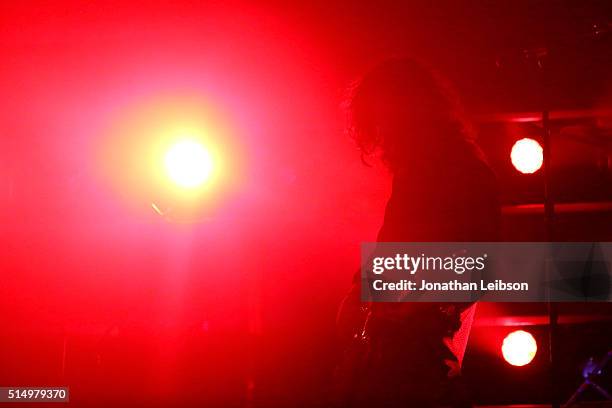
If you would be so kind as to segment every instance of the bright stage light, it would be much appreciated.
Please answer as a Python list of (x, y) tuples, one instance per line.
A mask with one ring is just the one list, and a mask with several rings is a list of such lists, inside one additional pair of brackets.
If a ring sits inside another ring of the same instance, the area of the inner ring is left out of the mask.
[(183, 140), (173, 145), (167, 152), (164, 158), (164, 162), (167, 174), (174, 183), (181, 187), (190, 189), (198, 187), (205, 183), (211, 176), (213, 168), (213, 162), (210, 154), (202, 144), (192, 140)]
[(543, 163), (543, 148), (536, 140), (528, 138), (524, 138), (517, 141), (512, 148), (511, 153), (511, 162), (518, 171), (525, 174), (530, 174), (535, 172), (541, 168)]
[(535, 356), (537, 351), (537, 342), (531, 334), (522, 330), (517, 330), (507, 335), (504, 340), (501, 348), (504, 359), (510, 364), (516, 366), (523, 366), (529, 364)]
[(96, 149), (96, 172), (101, 178), (135, 214), (151, 210), (168, 221), (180, 223), (190, 223), (211, 217), (244, 186), (245, 145), (237, 143), (241, 130), (226, 111), (200, 96), (163, 94), (146, 100), (140, 100), (122, 110), (110, 122), (109, 126)]

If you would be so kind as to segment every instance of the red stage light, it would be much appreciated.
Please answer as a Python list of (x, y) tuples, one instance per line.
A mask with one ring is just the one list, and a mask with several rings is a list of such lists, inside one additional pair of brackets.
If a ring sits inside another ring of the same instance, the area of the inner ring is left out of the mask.
[(194, 188), (198, 187), (204, 183), (210, 178), (213, 168), (213, 161), (209, 152), (202, 144), (192, 140), (182, 140), (170, 147), (165, 155), (164, 162), (167, 174), (174, 183), (183, 188)]
[(157, 97), (137, 101), (121, 110), (114, 118), (97, 148), (96, 171), (110, 188), (121, 197), (126, 205), (136, 212), (148, 211), (150, 206), (158, 214), (169, 220), (180, 222), (188, 222), (209, 217), (244, 186), (244, 145), (238, 143), (239, 128), (234, 126), (232, 117), (206, 100), (198, 96), (163, 94)]
[(510, 364), (516, 366), (523, 366), (529, 364), (535, 356), (537, 351), (537, 342), (531, 334), (522, 330), (517, 330), (507, 335), (504, 340), (501, 348), (504, 359)]
[(517, 141), (513, 146), (511, 152), (511, 162), (518, 171), (525, 174), (530, 174), (535, 172), (541, 168), (543, 163), (543, 148), (536, 140), (528, 138), (524, 138)]

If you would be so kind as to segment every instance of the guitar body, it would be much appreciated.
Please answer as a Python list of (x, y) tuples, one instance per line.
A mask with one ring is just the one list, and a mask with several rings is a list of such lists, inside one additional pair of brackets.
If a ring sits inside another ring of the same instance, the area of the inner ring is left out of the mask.
[(461, 325), (460, 314), (468, 305), (428, 303), (373, 303), (361, 302), (357, 288), (352, 288), (342, 304), (338, 317), (338, 337), (340, 341), (340, 357), (335, 371), (334, 400), (338, 407), (364, 407), (379, 406), (394, 407), (417, 406), (421, 407), (452, 406), (470, 406), (468, 402), (446, 403), (453, 400), (465, 401), (464, 392), (459, 388), (459, 362), (448, 345), (448, 341)]

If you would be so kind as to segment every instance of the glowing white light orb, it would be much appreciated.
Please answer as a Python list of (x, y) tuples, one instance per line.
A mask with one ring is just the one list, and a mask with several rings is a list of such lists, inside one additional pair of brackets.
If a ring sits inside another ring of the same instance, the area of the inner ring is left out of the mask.
[(185, 188), (195, 188), (202, 185), (210, 178), (213, 168), (213, 162), (210, 153), (198, 142), (191, 140), (183, 140), (173, 145), (167, 152), (164, 158), (164, 162), (167, 173), (171, 180), (179, 186)]
[(541, 168), (543, 163), (543, 148), (536, 140), (528, 138), (524, 138), (517, 141), (512, 148), (511, 153), (511, 162), (518, 171), (525, 174), (532, 174)]
[(502, 353), (505, 360), (510, 364), (516, 366), (523, 366), (529, 364), (535, 356), (537, 351), (537, 342), (531, 334), (522, 330), (517, 330), (507, 335), (503, 341), (502, 348)]

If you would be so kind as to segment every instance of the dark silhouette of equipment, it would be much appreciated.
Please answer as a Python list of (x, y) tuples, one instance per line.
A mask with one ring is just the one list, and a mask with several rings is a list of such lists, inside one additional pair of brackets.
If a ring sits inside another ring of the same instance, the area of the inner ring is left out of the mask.
[(583, 376), (585, 380), (578, 388), (562, 408), (568, 408), (576, 404), (579, 398), (591, 387), (608, 400), (612, 401), (612, 396), (607, 390), (597, 383), (597, 380), (602, 376), (604, 368), (607, 366), (612, 358), (612, 349), (600, 360), (596, 361), (592, 358), (588, 361), (583, 370)]

